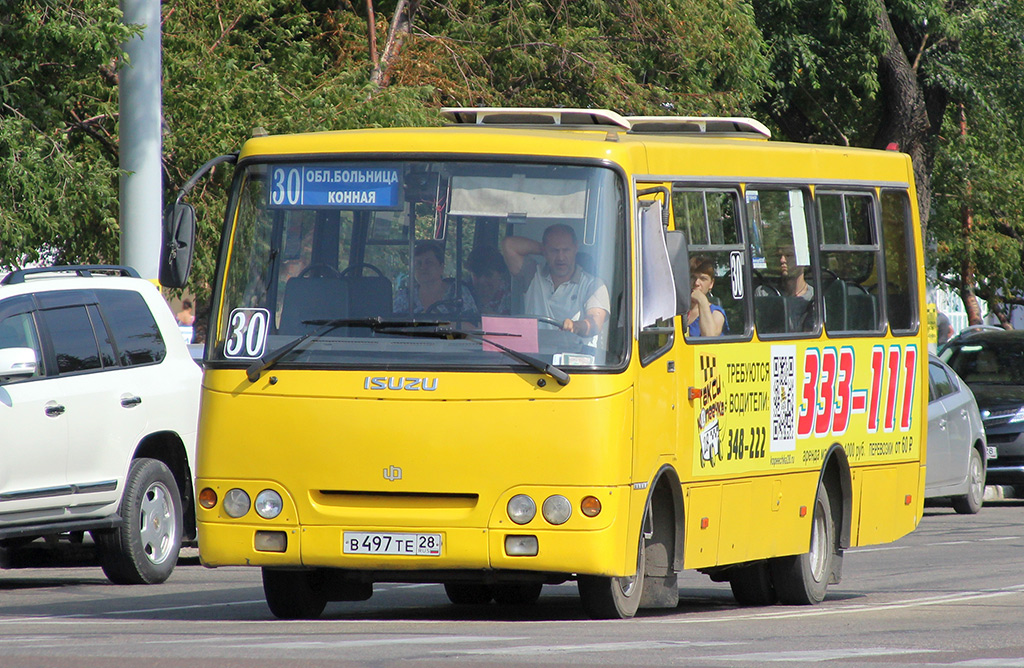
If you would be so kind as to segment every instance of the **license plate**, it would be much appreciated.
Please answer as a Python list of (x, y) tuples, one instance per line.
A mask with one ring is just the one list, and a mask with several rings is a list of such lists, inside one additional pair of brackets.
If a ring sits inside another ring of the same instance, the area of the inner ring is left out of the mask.
[(997, 459), (997, 446), (986, 446), (987, 459)]
[(343, 532), (343, 554), (361, 554), (407, 556), (440, 556), (442, 544), (442, 534), (401, 533), (360, 532)]

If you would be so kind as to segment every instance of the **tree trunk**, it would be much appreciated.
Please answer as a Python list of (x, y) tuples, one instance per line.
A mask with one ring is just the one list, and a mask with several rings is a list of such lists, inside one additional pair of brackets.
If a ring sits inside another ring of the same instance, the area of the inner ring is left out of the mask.
[(916, 70), (911, 63), (892, 26), (887, 9), (883, 0), (877, 2), (877, 19), (879, 27), (888, 38), (888, 44), (879, 61), (879, 76), (881, 87), (882, 117), (874, 142), (876, 147), (885, 148), (894, 143), (912, 158), (922, 230), (926, 230), (930, 212), (931, 186), (931, 171), (935, 153), (928, 140), (932, 129), (927, 110), (924, 92)]
[(371, 75), (371, 82), (378, 88), (384, 88), (389, 84), (391, 73), (391, 68), (398, 56), (405, 39), (411, 31), (413, 20), (419, 6), (419, 0), (399, 0), (389, 29), (386, 43), (380, 57), (380, 61), (375, 66)]
[(379, 67), (379, 62), (377, 48), (375, 15), (373, 0), (366, 0), (367, 14), (368, 41), (370, 61), (374, 71)]

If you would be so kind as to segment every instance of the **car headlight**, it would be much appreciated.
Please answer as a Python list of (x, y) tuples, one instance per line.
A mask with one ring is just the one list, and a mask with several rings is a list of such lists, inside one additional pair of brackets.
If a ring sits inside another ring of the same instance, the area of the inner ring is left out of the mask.
[(510, 519), (515, 523), (521, 525), (529, 523), (536, 516), (536, 504), (532, 498), (524, 494), (517, 494), (510, 499), (507, 505), (507, 513)]
[(1020, 407), (1016, 413), (1010, 417), (1009, 422), (1012, 423), (1024, 421), (1024, 406)]
[(283, 511), (283, 501), (281, 495), (274, 490), (266, 489), (260, 492), (256, 498), (255, 509), (258, 515), (265, 519), (274, 519)]
[(229, 517), (236, 518), (242, 517), (249, 511), (251, 503), (249, 495), (244, 490), (237, 488), (232, 488), (224, 495), (223, 505), (224, 511)]

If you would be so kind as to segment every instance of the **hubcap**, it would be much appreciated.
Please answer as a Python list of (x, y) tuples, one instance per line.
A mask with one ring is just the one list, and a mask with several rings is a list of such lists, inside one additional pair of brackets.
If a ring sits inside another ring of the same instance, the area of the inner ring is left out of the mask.
[(170, 558), (176, 532), (176, 519), (173, 512), (173, 505), (169, 491), (165, 485), (159, 482), (155, 482), (146, 489), (141, 503), (140, 536), (142, 547), (149, 560), (155, 564), (160, 564)]
[(824, 507), (820, 502), (816, 502), (811, 537), (810, 551), (809, 556), (812, 576), (816, 582), (821, 582), (825, 575), (825, 569), (828, 553), (827, 525)]

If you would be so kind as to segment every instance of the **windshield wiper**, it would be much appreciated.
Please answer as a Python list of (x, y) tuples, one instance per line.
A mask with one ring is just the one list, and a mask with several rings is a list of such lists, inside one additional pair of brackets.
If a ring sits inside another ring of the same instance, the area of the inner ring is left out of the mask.
[(492, 346), (510, 356), (555, 379), (560, 386), (566, 386), (570, 381), (570, 375), (560, 368), (536, 358), (507, 347), (488, 338), (490, 336), (508, 336), (508, 334), (495, 332), (457, 330), (450, 327), (450, 323), (435, 323), (434, 329), (414, 329), (410, 327), (422, 327), (431, 323), (417, 322), (412, 325), (395, 325), (389, 324), (374, 330), (383, 333), (415, 337), (465, 339), (480, 341)]
[(353, 319), (318, 319), (301, 321), (306, 325), (320, 325), (319, 329), (307, 333), (262, 356), (253, 362), (246, 370), (247, 379), (254, 384), (259, 378), (261, 373), (277, 364), (283, 357), (305, 342), (319, 338), (341, 327), (361, 327), (368, 328), (376, 332), (392, 328), (438, 327), (451, 326), (451, 322), (424, 321), (387, 320), (379, 317)]

